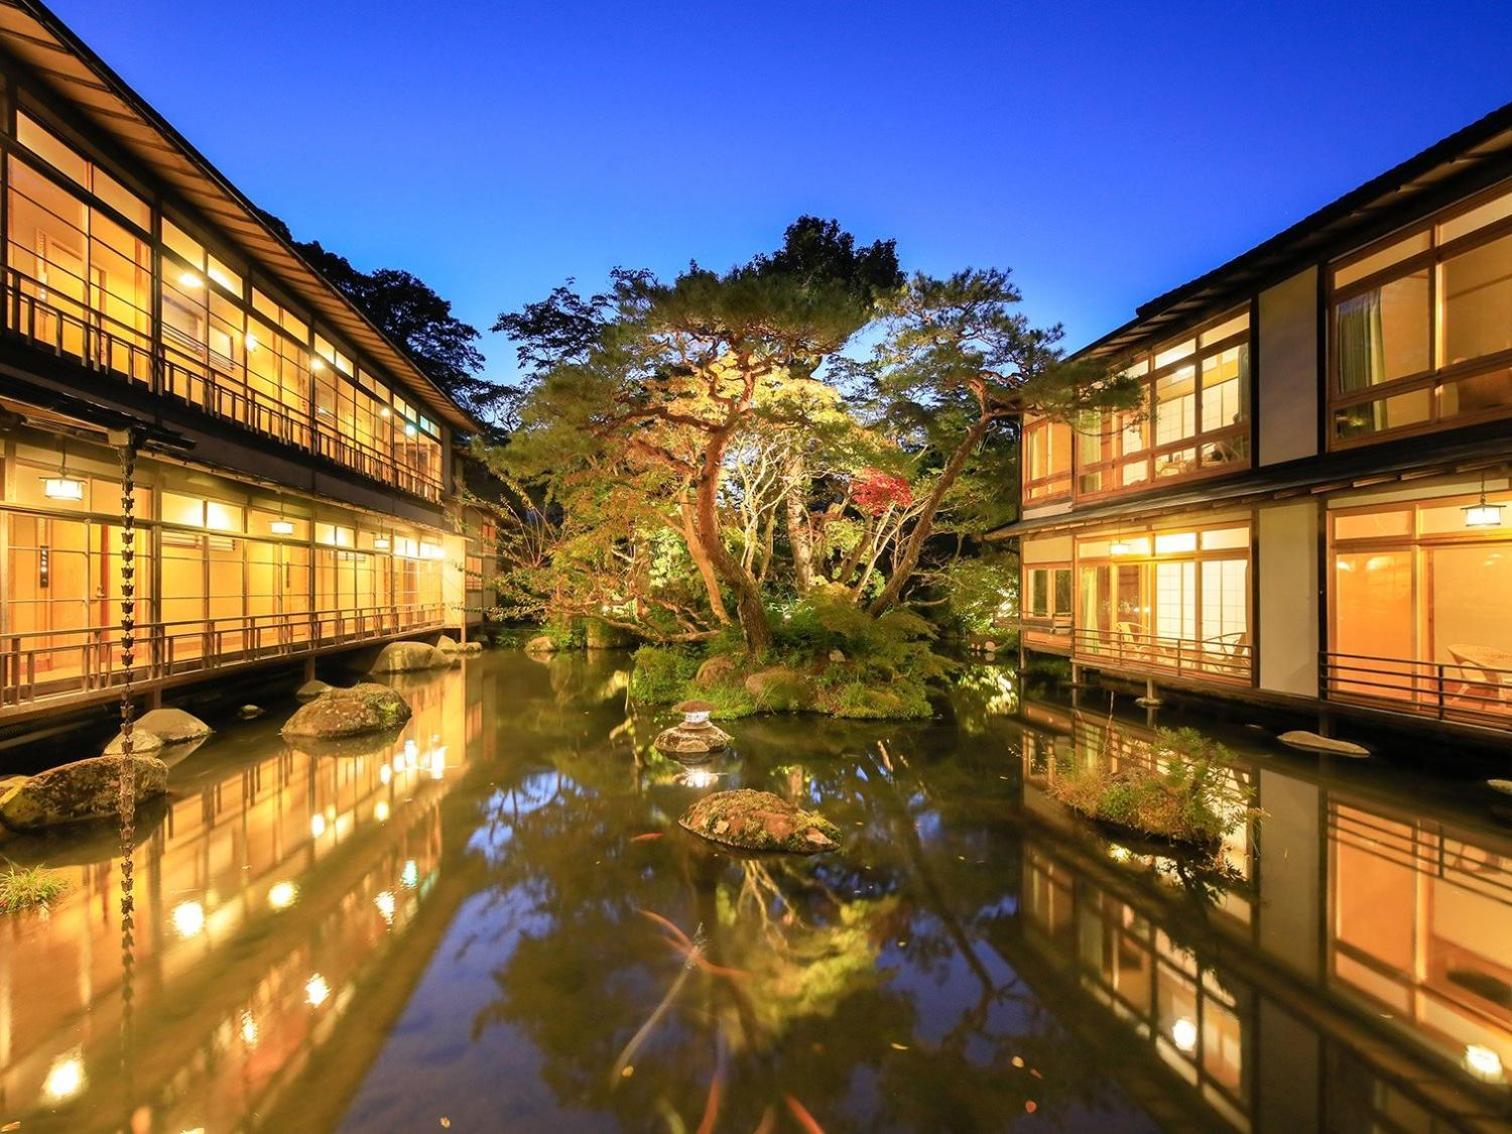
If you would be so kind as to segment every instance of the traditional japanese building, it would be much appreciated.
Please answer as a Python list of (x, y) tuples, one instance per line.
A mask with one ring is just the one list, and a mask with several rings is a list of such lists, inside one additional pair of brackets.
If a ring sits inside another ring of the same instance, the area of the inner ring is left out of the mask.
[(25, 0), (0, 6), (0, 217), (4, 307), (0, 340), (0, 723), (115, 696), (121, 673), (122, 450), (129, 441), (139, 452), (135, 463), (137, 685), (149, 694), (239, 668), (271, 664), (460, 624), (483, 600), (484, 546), (466, 535), (453, 487), (452, 435), (477, 424), (304, 258), (271, 221), (44, 7)]
[(1074, 667), (1293, 709), (1443, 723), (1504, 734), (1512, 718), (1512, 105), (1436, 144), (1222, 266), (1140, 307), (1135, 318), (1082, 351), (1128, 368), (1146, 387), (1141, 411), (1073, 422), (1025, 421), (1021, 519), (992, 537), (1016, 539), (1022, 556), (1021, 632), (1025, 649), (1068, 656)]

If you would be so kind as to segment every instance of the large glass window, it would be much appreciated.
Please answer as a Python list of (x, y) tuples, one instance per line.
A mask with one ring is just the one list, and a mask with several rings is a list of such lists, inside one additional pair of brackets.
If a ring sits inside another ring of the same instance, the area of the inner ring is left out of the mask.
[[(1400, 503), (1336, 511), (1331, 518), (1330, 629), (1327, 683), (1331, 693), (1374, 700), (1384, 700), (1447, 715), (1512, 714), (1512, 525), (1467, 527), (1465, 505), (1478, 503), (1479, 495), (1431, 501)], [(1512, 492), (1488, 492), (1488, 501), (1512, 510)]]
[(1068, 424), (1044, 418), (1032, 418), (1025, 422), (1022, 447), (1024, 466), (1024, 499), (1027, 504), (1068, 496), (1071, 490), (1071, 455), (1072, 431)]
[(1404, 237), (1398, 236), (1342, 263), (1333, 269), (1332, 331), (1332, 440), (1339, 444), (1402, 431), (1417, 431), (1512, 414), (1512, 192), (1506, 192), (1458, 209)]
[(1245, 467), (1249, 465), (1249, 315), (1247, 310), (1230, 314), (1194, 335), (1159, 348), (1135, 361), (1128, 373), (1141, 379), (1146, 389), (1145, 406), (1137, 412), (1089, 415), (1077, 424), (1076, 496), (1088, 497)]
[(1118, 659), (1131, 666), (1170, 669), (1235, 680), (1248, 680), (1251, 674), (1249, 548), (1249, 525), (1231, 523), (1212, 527), (1113, 533), (1083, 537), (1077, 540), (1076, 652)]

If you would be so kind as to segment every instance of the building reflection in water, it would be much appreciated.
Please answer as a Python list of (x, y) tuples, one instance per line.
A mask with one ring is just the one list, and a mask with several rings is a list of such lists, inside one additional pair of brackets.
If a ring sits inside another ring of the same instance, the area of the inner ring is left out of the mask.
[(1337, 787), (1307, 769), (1239, 759), (1230, 789), (1265, 813), (1230, 836), (1216, 877), (1196, 880), (1174, 858), (1085, 835), (1043, 791), (1058, 769), (1082, 761), (1135, 759), (1152, 735), (1142, 728), (1035, 703), (1024, 711), (1025, 840), (1021, 941), (1053, 981), (1122, 1026), (1107, 1042), (1148, 1056), (1128, 1073), (1144, 1077), (1158, 1064), (1170, 1097), (1198, 1111), (1198, 1121), (1246, 1131), (1424, 1131), (1503, 1128), (1507, 1067), (1512, 1058), (1512, 838), (1468, 821), (1413, 816), (1358, 789)]
[(402, 733), (364, 751), (333, 754), (281, 748), (270, 734), (259, 745), (278, 754), (252, 762), (229, 753), (189, 782), (175, 775), (175, 795), (152, 829), (139, 820), (132, 1049), (121, 1051), (122, 959), (119, 941), (118, 867), (112, 836), (74, 850), (74, 866), (58, 861), (56, 849), (36, 851), (69, 878), (71, 889), (45, 916), (0, 920), (0, 1111), (20, 1118), (26, 1131), (238, 1129), (245, 1116), (274, 1104), (352, 1005), (360, 985), (428, 899), (442, 858), (440, 801), (484, 745), (483, 702), (461, 669), (404, 687), (415, 714)]

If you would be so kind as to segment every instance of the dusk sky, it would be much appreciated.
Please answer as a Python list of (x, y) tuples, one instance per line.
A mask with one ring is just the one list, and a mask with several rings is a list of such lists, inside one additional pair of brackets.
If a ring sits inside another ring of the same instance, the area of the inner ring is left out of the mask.
[[(860, 238), (895, 237), (905, 266), (938, 273), (967, 265), (1012, 266), (1034, 319), (1063, 322), (1073, 348), (1129, 318), (1135, 305), (1211, 268), (1511, 98), (1512, 18), (1505, 3), (1245, 4), (872, 4), (347, 3), (271, 0), (239, 5), (56, 0), (54, 8), (112, 66), (257, 203), (364, 268), (402, 267), (421, 275), (484, 332), (499, 311), (538, 297), (568, 276), (595, 287), (615, 264), (674, 272), (691, 258), (721, 268), (775, 246), (786, 223), (804, 211), (837, 218)], [(507, 341), (485, 333), (491, 375), (513, 373)]]

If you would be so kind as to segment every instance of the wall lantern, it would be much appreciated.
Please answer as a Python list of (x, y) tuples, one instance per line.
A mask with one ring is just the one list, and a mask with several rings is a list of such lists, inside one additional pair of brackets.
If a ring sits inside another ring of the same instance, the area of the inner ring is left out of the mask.
[(379, 536), (374, 538), (373, 543), (374, 550), (385, 551), (390, 549), (390, 541), (387, 537)]
[(1483, 472), (1478, 503), (1462, 507), (1465, 514), (1464, 524), (1468, 528), (1485, 528), (1500, 527), (1502, 523), (1503, 504), (1497, 503), (1488, 503), (1486, 499), (1486, 489), (1485, 476)]
[(62, 443), (59, 470), (57, 476), (43, 477), (43, 493), (46, 498), (64, 501), (79, 502), (84, 499), (86, 485), (83, 480), (69, 475), (66, 468), (66, 441)]
[(1111, 556), (1126, 556), (1133, 553), (1133, 546), (1122, 538), (1117, 538), (1109, 545), (1109, 552)]
[(275, 535), (290, 536), (294, 534), (295, 530), (294, 524), (285, 518), (284, 507), (284, 501), (280, 497), (280, 508), (279, 519), (270, 522), (270, 532)]

